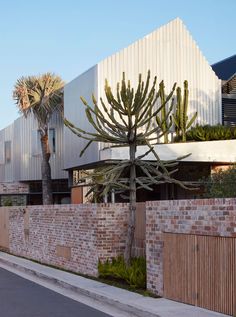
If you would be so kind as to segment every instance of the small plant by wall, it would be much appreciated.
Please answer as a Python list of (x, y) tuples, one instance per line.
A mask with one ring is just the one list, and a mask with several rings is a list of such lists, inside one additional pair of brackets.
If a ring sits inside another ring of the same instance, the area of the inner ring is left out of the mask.
[(130, 266), (126, 265), (123, 257), (119, 256), (111, 261), (107, 260), (105, 263), (99, 262), (98, 268), (99, 276), (100, 278), (104, 278), (112, 281), (116, 281), (127, 284), (129, 286), (134, 289), (146, 289), (146, 262), (145, 258), (141, 257), (137, 258), (132, 258)]
[(1, 195), (0, 198), (0, 205), (3, 206), (25, 206), (27, 203), (27, 196), (25, 195)]

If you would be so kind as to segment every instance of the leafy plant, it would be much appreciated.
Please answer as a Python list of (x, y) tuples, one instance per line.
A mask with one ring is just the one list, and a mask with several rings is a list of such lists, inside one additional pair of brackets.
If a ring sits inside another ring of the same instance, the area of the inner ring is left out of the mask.
[(2, 200), (1, 205), (4, 206), (13, 206), (13, 203), (11, 198), (9, 197), (5, 198), (2, 198)]
[(231, 167), (230, 167), (226, 170), (221, 169), (210, 176), (209, 177), (202, 180), (203, 185), (205, 189), (205, 194), (203, 195), (207, 198), (229, 198), (236, 197), (236, 165), (235, 165)]
[(99, 277), (104, 278), (113, 279), (125, 282), (130, 286), (134, 288), (142, 289), (146, 289), (146, 262), (145, 258), (141, 257), (137, 258), (132, 258), (129, 266), (126, 265), (124, 258), (120, 256), (116, 258), (111, 261), (107, 260), (107, 261), (103, 263), (99, 261), (98, 268), (99, 273)]

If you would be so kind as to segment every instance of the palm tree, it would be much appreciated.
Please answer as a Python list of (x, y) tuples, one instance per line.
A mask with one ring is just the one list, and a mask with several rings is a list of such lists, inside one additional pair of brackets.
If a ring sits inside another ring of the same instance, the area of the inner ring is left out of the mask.
[(48, 125), (53, 113), (60, 111), (61, 112), (63, 108), (63, 89), (64, 83), (60, 77), (50, 73), (46, 73), (39, 76), (28, 76), (19, 78), (14, 86), (13, 97), (21, 113), (26, 117), (31, 114), (36, 118), (40, 135), (42, 154), (41, 173), (42, 171), (42, 185), (43, 203), (44, 205), (53, 203), (52, 194), (52, 190), (51, 169), (49, 161), (50, 159), (50, 150), (48, 136)]

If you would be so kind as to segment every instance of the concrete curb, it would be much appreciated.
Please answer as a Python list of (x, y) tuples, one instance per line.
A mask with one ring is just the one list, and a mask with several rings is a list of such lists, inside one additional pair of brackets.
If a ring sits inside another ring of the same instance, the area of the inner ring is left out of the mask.
[[(61, 273), (62, 271), (50, 268), (33, 262), (29, 260), (22, 259), (11, 255), (5, 254), (0, 252), (0, 263), (4, 264), (5, 266), (13, 268), (28, 275), (36, 277), (40, 279), (74, 292), (78, 295), (86, 296), (92, 299), (103, 303), (109, 306), (114, 307), (126, 313), (131, 314), (138, 317), (159, 317), (161, 316), (153, 312), (143, 309), (138, 303), (139, 297), (143, 299), (143, 295), (135, 294), (137, 297), (137, 302), (135, 299), (135, 305), (132, 303), (126, 303), (120, 300), (118, 296), (112, 296), (112, 291), (109, 297), (109, 293), (105, 295), (85, 287), (84, 284), (81, 288), (79, 285), (73, 285), (66, 281), (65, 279), (53, 276), (49, 273), (45, 273), (39, 270), (37, 267), (41, 266), (45, 269), (46, 268), (57, 271)], [(30, 268), (23, 265), (17, 262), (21, 260), (25, 262), (29, 262), (34, 268)], [(102, 286), (107, 287), (107, 285), (96, 281), (93, 282)], [(127, 295), (131, 292), (124, 290), (120, 290), (126, 292), (127, 292)], [(18, 261), (14, 261), (14, 257), (18, 259)], [(81, 277), (81, 279), (88, 280), (88, 279)], [(62, 273), (69, 274), (71, 273), (64, 272)], [(7, 260), (7, 257), (12, 258)], [(113, 285), (109, 287), (114, 288)]]

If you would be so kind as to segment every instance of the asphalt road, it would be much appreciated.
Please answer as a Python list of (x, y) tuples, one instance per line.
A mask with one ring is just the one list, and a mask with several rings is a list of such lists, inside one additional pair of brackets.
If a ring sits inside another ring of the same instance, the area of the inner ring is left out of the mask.
[(0, 317), (110, 317), (110, 316), (78, 302), (50, 290), (20, 277), (1, 268), (0, 269)]

